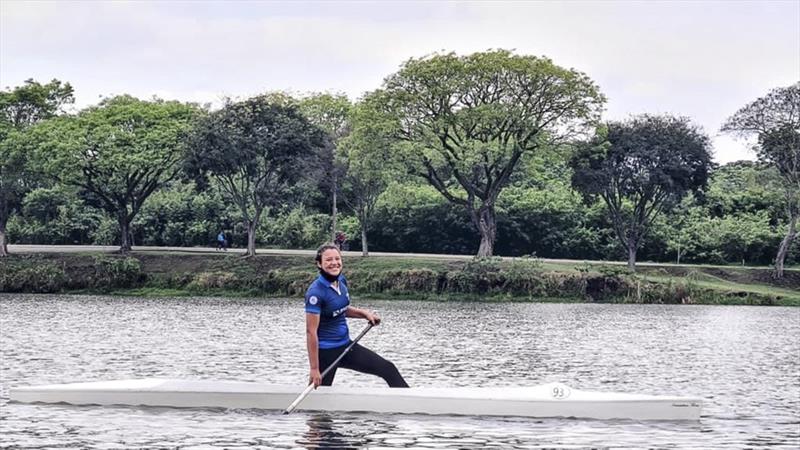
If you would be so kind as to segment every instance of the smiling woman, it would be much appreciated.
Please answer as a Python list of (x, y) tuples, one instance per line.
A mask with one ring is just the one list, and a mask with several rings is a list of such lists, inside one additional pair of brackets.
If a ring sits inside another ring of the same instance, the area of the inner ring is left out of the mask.
[(346, 279), (342, 273), (342, 258), (339, 250), (334, 244), (326, 244), (318, 248), (315, 259), (320, 275), (308, 288), (305, 299), (307, 345), (310, 368), (309, 381), (316, 387), (320, 385), (328, 386), (332, 385), (337, 367), (333, 367), (323, 378), (321, 373), (344, 353), (339, 366), (344, 368), (378, 376), (384, 379), (390, 387), (409, 387), (394, 364), (368, 349), (356, 343), (347, 351), (351, 343), (346, 317), (364, 318), (374, 326), (379, 324), (381, 320), (374, 312), (350, 306), (350, 297)]

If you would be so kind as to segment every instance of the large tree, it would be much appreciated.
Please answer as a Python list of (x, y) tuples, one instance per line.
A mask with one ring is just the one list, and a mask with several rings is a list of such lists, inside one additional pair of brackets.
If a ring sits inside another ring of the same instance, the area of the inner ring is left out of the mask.
[(722, 132), (729, 132), (741, 136), (757, 136), (755, 147), (759, 160), (776, 168), (782, 177), (786, 212), (788, 220), (787, 231), (779, 246), (775, 260), (775, 278), (782, 278), (784, 273), (784, 263), (792, 243), (798, 233), (797, 224), (800, 217), (800, 81), (792, 86), (773, 89), (765, 96), (745, 106), (728, 119), (722, 128)]
[(663, 211), (674, 207), (688, 192), (698, 192), (706, 187), (710, 172), (713, 166), (708, 137), (699, 129), (691, 124), (688, 119), (665, 116), (641, 115), (622, 122), (610, 122), (599, 128), (594, 138), (590, 142), (579, 145), (570, 162), (573, 169), (572, 186), (584, 196), (587, 202), (594, 202), (599, 196), (607, 207), (618, 242), (627, 250), (629, 270), (635, 271), (636, 254), (654, 219)]
[(27, 147), (21, 143), (24, 142), (23, 131), (32, 125), (62, 113), (64, 106), (74, 102), (73, 89), (69, 83), (63, 83), (55, 79), (45, 85), (30, 79), (23, 85), (10, 90), (0, 91), (0, 257), (8, 255), (6, 228), (11, 213), (19, 208), (25, 195), (37, 186), (40, 177), (36, 176), (29, 164), (30, 158), (26, 153)]
[(238, 207), (246, 226), (248, 237), (247, 256), (255, 256), (256, 230), (262, 215), (266, 208), (280, 205), (284, 199), (283, 194), (304, 174), (308, 161), (322, 147), (324, 138), (320, 129), (311, 124), (292, 102), (276, 101), (276, 96), (262, 95), (239, 102), (229, 102), (220, 110), (213, 112), (201, 120), (189, 138), (184, 170), (202, 187), (207, 184), (208, 177), (213, 177), (227, 199)]
[(118, 222), (121, 252), (131, 251), (130, 224), (151, 194), (176, 177), (179, 172), (184, 137), (200, 110), (194, 106), (174, 101), (144, 101), (125, 95), (103, 100), (99, 105), (87, 108), (74, 117), (55, 118), (32, 128), (30, 144), (36, 148), (40, 159), (50, 173), (62, 183), (80, 188), (87, 199), (104, 210)]
[(463, 56), (439, 54), (407, 61), (399, 71), (386, 79), (382, 89), (370, 95), (371, 100), (383, 104), (383, 112), (394, 120), (394, 136), (401, 142), (395, 148), (407, 164), (411, 173), (424, 179), (449, 201), (464, 207), (480, 236), (478, 256), (492, 256), (497, 230), (495, 211), (497, 199), (523, 158), (546, 146), (556, 145), (583, 131), (598, 119), (604, 100), (597, 87), (585, 74), (558, 66), (548, 59), (497, 50)]
[(367, 98), (366, 99), (353, 107), (351, 118), (352, 131), (341, 142), (337, 157), (344, 169), (341, 174), (345, 202), (355, 214), (361, 229), (362, 256), (369, 256), (368, 234), (377, 200), (386, 189), (397, 170), (396, 165), (397, 161), (391, 155), (392, 144), (389, 130), (383, 128), (381, 118)]
[(325, 150), (320, 161), (322, 177), (321, 184), (330, 190), (332, 207), (331, 216), (332, 221), (331, 234), (331, 242), (335, 239), (337, 228), (337, 198), (340, 187), (340, 179), (345, 171), (338, 149), (341, 141), (349, 134), (351, 126), (351, 113), (353, 105), (344, 94), (315, 93), (300, 100), (299, 107), (308, 120), (326, 133)]

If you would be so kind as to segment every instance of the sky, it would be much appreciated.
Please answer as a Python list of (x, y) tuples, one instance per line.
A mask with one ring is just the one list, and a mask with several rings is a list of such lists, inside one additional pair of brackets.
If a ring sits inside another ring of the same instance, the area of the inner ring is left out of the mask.
[(268, 91), (281, 90), (300, 95), (311, 92), (342, 92), (355, 100), (364, 93), (381, 87), (383, 79), (398, 70), (404, 61), (438, 52), (469, 53), (501, 48), (552, 59), (555, 64), (585, 72), (608, 98), (604, 120), (621, 120), (640, 113), (686, 115), (712, 138), (717, 163), (756, 158), (745, 142), (718, 132), (723, 122), (738, 109), (775, 88), (800, 82), (800, 0), (656, 1), (359, 1), (282, 2), (274, 1), (40, 1), (0, 0), (0, 89), (12, 88), (31, 78), (43, 82), (56, 78), (74, 85), (77, 109), (97, 103), (101, 98), (126, 93), (142, 98), (156, 97), (219, 105), (224, 97), (243, 98)]

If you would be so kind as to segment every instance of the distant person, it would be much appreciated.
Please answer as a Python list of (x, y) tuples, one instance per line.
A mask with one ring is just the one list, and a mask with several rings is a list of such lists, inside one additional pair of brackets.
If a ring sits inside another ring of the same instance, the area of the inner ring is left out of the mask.
[(406, 388), (408, 385), (394, 364), (368, 349), (356, 343), (336, 367), (331, 370), (323, 379), (320, 374), (341, 355), (351, 342), (346, 317), (362, 318), (375, 325), (380, 324), (381, 319), (373, 312), (351, 306), (347, 280), (342, 273), (342, 260), (340, 250), (331, 243), (321, 246), (317, 251), (315, 259), (317, 268), (320, 274), (308, 289), (305, 298), (305, 306), (307, 349), (310, 368), (309, 382), (315, 385), (331, 386), (338, 367), (378, 376), (384, 379), (390, 387)]
[(338, 249), (343, 251), (347, 250), (346, 246), (347, 241), (347, 237), (345, 233), (341, 231), (338, 231), (335, 236), (335, 240), (334, 242)]
[(225, 236), (224, 231), (220, 231), (217, 237), (216, 241), (217, 245), (216, 250), (220, 250), (227, 251), (227, 241)]

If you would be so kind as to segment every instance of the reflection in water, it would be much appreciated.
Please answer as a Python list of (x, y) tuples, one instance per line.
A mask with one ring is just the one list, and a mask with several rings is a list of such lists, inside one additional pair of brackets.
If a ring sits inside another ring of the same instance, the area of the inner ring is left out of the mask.
[(396, 426), (384, 421), (377, 421), (366, 419), (364, 415), (354, 416), (339, 414), (333, 415), (329, 413), (313, 413), (308, 418), (306, 422), (308, 429), (296, 443), (309, 450), (340, 449), (359, 449), (375, 443), (375, 436), (390, 436), (395, 430)]
[(337, 432), (335, 420), (328, 414), (312, 414), (306, 422), (308, 426), (308, 430), (297, 443), (309, 450), (338, 449), (354, 449), (362, 447), (365, 442), (358, 436), (350, 437), (338, 431)]

